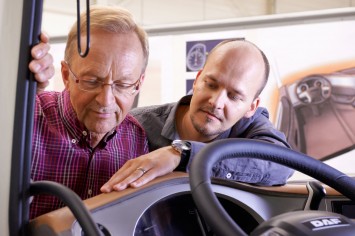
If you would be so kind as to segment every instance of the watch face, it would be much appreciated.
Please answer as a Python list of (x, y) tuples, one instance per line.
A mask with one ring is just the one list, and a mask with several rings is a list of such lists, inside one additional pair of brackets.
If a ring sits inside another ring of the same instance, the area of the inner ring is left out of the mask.
[(206, 45), (202, 43), (198, 43), (194, 45), (193, 45), (189, 51), (188, 52), (186, 60), (187, 66), (188, 69), (192, 71), (196, 71), (201, 69), (203, 66), (206, 60)]
[(189, 142), (181, 140), (174, 140), (172, 144), (175, 147), (181, 151), (186, 150), (190, 150), (191, 148), (191, 144)]

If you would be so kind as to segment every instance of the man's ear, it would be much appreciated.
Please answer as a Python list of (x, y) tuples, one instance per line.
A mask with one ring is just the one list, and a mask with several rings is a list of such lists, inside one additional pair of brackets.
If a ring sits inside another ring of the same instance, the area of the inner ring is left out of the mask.
[(196, 77), (194, 81), (194, 84), (195, 82), (198, 78), (202, 72), (202, 69), (198, 71), (196, 75)]
[(69, 69), (67, 63), (65, 61), (61, 61), (61, 69), (62, 79), (66, 90), (67, 89), (68, 91), (69, 87)]
[(138, 91), (140, 91), (145, 78), (145, 73), (143, 73), (140, 78), (140, 82), (138, 87)]
[(246, 118), (249, 118), (254, 115), (254, 114), (260, 103), (260, 97), (257, 97), (252, 103), (248, 112), (245, 112), (247, 113), (243, 116)]
[(197, 80), (201, 74), (203, 70), (202, 69), (198, 71), (196, 75), (195, 79), (193, 83), (192, 92), (192, 94)]

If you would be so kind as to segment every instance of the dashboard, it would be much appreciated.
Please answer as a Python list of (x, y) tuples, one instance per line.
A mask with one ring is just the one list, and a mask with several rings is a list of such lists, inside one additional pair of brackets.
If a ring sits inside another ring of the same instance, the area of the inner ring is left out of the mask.
[[(120, 192), (114, 192), (107, 194), (102, 194), (84, 201), (85, 206), (90, 210), (92, 217), (99, 227), (103, 235), (137, 235), (213, 235), (210, 228), (198, 211), (191, 196), (188, 174), (181, 172), (174, 172), (158, 178), (143, 187), (135, 189), (130, 188)], [(263, 187), (219, 179), (212, 179), (212, 188), (221, 203), (228, 213), (246, 233), (252, 232), (260, 223), (280, 214), (304, 209), (309, 193), (306, 186), (306, 182), (298, 181), (289, 182), (284, 186)], [(37, 217), (29, 223), (31, 235), (85, 235), (82, 231), (81, 227), (67, 207)], [(320, 201), (319, 210), (341, 213), (351, 218), (355, 218), (354, 212), (355, 204), (328, 186), (324, 186), (327, 195)]]

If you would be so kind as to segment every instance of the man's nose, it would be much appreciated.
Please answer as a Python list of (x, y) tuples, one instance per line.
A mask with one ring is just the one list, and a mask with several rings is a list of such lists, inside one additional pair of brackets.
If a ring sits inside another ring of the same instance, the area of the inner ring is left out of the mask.
[(216, 109), (223, 109), (225, 102), (226, 98), (226, 94), (223, 90), (219, 90), (212, 93), (211, 94), (209, 101), (212, 106)]
[(101, 91), (97, 94), (96, 99), (100, 105), (105, 106), (110, 106), (114, 101), (115, 103), (115, 98), (113, 88), (113, 84), (105, 83), (106, 84), (102, 84)]

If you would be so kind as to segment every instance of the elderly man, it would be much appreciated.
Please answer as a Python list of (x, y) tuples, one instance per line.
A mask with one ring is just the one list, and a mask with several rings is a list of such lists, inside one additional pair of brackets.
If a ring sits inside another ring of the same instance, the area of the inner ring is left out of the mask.
[[(120, 168), (129, 160), (148, 152), (148, 142), (143, 128), (131, 115), (127, 115), (143, 82), (148, 58), (148, 45), (147, 36), (144, 30), (135, 24), (130, 13), (123, 9), (111, 7), (93, 7), (90, 12), (91, 42), (90, 52), (87, 57), (83, 58), (79, 56), (76, 49), (78, 32), (75, 24), (70, 31), (65, 51), (65, 57), (61, 64), (62, 78), (66, 89), (61, 92), (41, 92), (37, 93), (33, 138), (33, 150), (31, 170), (31, 177), (33, 181), (45, 180), (54, 181), (65, 185), (73, 190), (83, 199), (91, 197), (100, 193), (100, 187)], [(52, 196), (42, 195), (34, 198), (30, 208), (30, 217), (32, 218), (63, 206), (61, 202)], [(81, 17), (81, 30), (86, 31), (86, 17), (84, 13)], [(38, 86), (41, 90), (46, 83), (37, 75), (37, 80), (44, 82)], [(81, 42), (86, 42), (86, 34), (82, 33)], [(50, 58), (45, 56), (43, 60)], [(47, 68), (50, 74), (52, 70)]]

